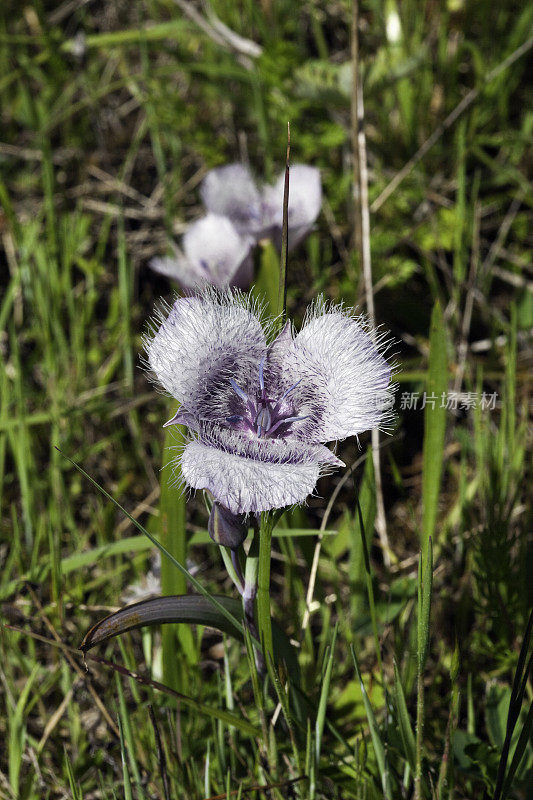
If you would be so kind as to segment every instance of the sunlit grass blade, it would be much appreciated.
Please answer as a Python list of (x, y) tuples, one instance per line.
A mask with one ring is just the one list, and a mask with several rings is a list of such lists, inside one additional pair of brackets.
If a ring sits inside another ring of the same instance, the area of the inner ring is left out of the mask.
[[(174, 484), (177, 478), (175, 470), (180, 468), (175, 464), (175, 449), (182, 440), (184, 432), (182, 426), (173, 426), (166, 429), (163, 453), (163, 466), (161, 471), (160, 516), (160, 541), (180, 564), (185, 564), (187, 551), (186, 518), (186, 502), (184, 494), (178, 490)], [(162, 637), (163, 661), (163, 673), (165, 683), (180, 691), (184, 691), (187, 686), (186, 664), (195, 660), (194, 645), (190, 630), (167, 625), (163, 628)], [(163, 595), (183, 595), (186, 590), (186, 580), (184, 574), (178, 571), (169, 559), (161, 559), (161, 590)]]
[[(512, 775), (510, 769), (506, 779), (504, 778), (514, 730), (520, 716), (523, 701), (530, 676), (533, 671), (533, 652), (530, 652), (533, 635), (533, 609), (529, 617), (521, 648), (516, 671), (514, 676), (507, 720), (506, 733), (499, 764), (493, 800), (503, 800), (510, 789), (513, 776), (516, 771), (528, 741), (528, 734), (524, 735), (525, 729), (530, 731), (533, 723), (531, 717), (532, 711), (530, 707), (526, 720), (516, 747), (511, 766), (514, 770)], [(522, 751), (518, 751), (519, 745)]]
[(133, 797), (131, 781), (128, 764), (128, 757), (126, 751), (126, 747), (123, 726), (122, 716), (119, 712), (118, 721), (120, 736), (121, 759), (123, 776), (124, 800), (133, 800)]
[(432, 541), (430, 537), (428, 544), (427, 557), (420, 556), (418, 579), (418, 613), (417, 617), (418, 661), (419, 670), (423, 671), (426, 661), (429, 647), (430, 633), (430, 619), (433, 579), (433, 560)]
[(274, 519), (272, 513), (262, 513), (259, 535), (259, 554), (257, 584), (257, 614), (258, 630), (260, 639), (266, 659), (274, 656), (272, 637), (272, 630), (270, 588), (271, 544)]
[(377, 623), (377, 619), (371, 568), (368, 544), (367, 535), (359, 498), (356, 499), (357, 508), (357, 513), (359, 524), (360, 537), (363, 556), (367, 594), (369, 605), (376, 656), (381, 673), (382, 671), (382, 662)]
[(333, 666), (338, 628), (338, 622), (335, 626), (329, 648), (326, 654), (325, 668), (323, 672), (323, 676), (315, 725), (315, 740), (316, 764), (318, 765), (320, 758), (323, 732), (325, 723), (330, 686)]
[(414, 775), (416, 762), (416, 748), (415, 739), (408, 711), (400, 675), (396, 661), (394, 659), (394, 675), (393, 694), (397, 720), (405, 756)]
[(432, 312), (429, 343), (430, 349), (428, 375), (426, 386), (426, 402), (424, 420), (422, 493), (423, 512), (421, 540), (422, 552), (426, 555), (429, 537), (433, 536), (435, 530), (443, 465), (444, 444), (446, 425), (446, 404), (441, 402), (448, 385), (448, 373), (447, 346), (443, 315), (439, 302), (437, 301)]
[(350, 645), (350, 648), (357, 678), (359, 682), (366, 714), (369, 726), (371, 737), (382, 785), (384, 800), (393, 800), (392, 795), (390, 771), (387, 760), (386, 750), (377, 721), (360, 672), (359, 666), (353, 645)]
[(350, 579), (352, 588), (351, 605), (355, 625), (364, 612), (364, 595), (370, 568), (368, 553), (373, 535), (376, 510), (376, 493), (374, 477), (374, 469), (371, 448), (368, 448), (365, 459), (365, 466), (358, 493), (358, 501), (360, 508), (355, 515), (351, 532), (350, 551)]
[(15, 708), (11, 711), (8, 704), (8, 737), (7, 741), (8, 773), (9, 782), (15, 797), (19, 797), (19, 784), (27, 733), (25, 710), (35, 681), (40, 671), (40, 665), (36, 663), (26, 681), (17, 700)]
[(427, 558), (420, 552), (418, 575), (417, 626), (417, 703), (416, 736), (415, 794), (415, 800), (421, 800), (423, 789), (422, 766), (422, 758), (424, 723), (424, 669), (429, 648), (430, 634), (430, 620), (433, 574), (433, 564), (432, 541), (430, 536), (427, 547)]
[(133, 733), (125, 698), (122, 683), (117, 672), (115, 675), (115, 682), (118, 698), (118, 706), (119, 712), (118, 716), (120, 737), (121, 737), (121, 749), (124, 757), (127, 748), (129, 756), (129, 764), (133, 774), (137, 788), (141, 797), (143, 796), (142, 783), (140, 771), (135, 754), (136, 753)]

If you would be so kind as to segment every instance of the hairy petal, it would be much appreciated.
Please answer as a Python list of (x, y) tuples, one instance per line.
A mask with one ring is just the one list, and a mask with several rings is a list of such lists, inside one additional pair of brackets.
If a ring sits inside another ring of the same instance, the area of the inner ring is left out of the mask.
[(144, 341), (148, 364), (163, 387), (182, 404), (183, 410), (198, 419), (216, 420), (232, 412), (231, 403), (236, 395), (230, 384), (230, 379), (247, 386), (257, 371), (257, 365), (266, 352), (266, 339), (261, 323), (249, 301), (241, 293), (228, 291), (221, 293), (205, 289), (201, 296), (177, 299), (171, 308), (163, 308), (153, 326), (153, 335), (146, 336)]
[[(217, 500), (234, 514), (258, 512), (304, 502), (307, 496), (313, 491), (327, 457), (321, 450), (293, 442), (288, 444), (282, 440), (248, 440), (234, 432), (233, 442), (227, 437), (226, 448), (216, 444), (216, 437), (209, 441), (197, 439), (191, 442), (185, 447), (181, 457), (181, 472), (184, 480), (192, 488), (209, 490)], [(328, 450), (329, 456), (334, 457)]]
[(207, 211), (220, 215), (228, 217), (240, 233), (254, 233), (262, 228), (262, 203), (260, 193), (248, 168), (241, 164), (236, 163), (217, 168), (208, 172), (202, 184), (200, 191), (202, 201)]
[(382, 338), (371, 339), (363, 319), (354, 317), (339, 307), (326, 310), (319, 306), (298, 335), (286, 356), (283, 379), (287, 386), (301, 379), (292, 396), (301, 415), (309, 414), (310, 423), (304, 427), (307, 440), (324, 442), (345, 438), (388, 423), (393, 398), (389, 387), (391, 368), (382, 355), (384, 344)]

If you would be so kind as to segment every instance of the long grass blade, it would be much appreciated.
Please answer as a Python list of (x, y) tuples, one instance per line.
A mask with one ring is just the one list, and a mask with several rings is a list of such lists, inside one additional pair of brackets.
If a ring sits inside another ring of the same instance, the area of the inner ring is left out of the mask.
[(396, 710), (396, 715), (405, 756), (414, 775), (416, 762), (416, 748), (415, 739), (408, 711), (400, 675), (396, 661), (394, 659), (394, 702)]
[[(174, 426), (166, 429), (163, 454), (163, 465), (161, 473), (160, 514), (160, 541), (180, 564), (185, 564), (187, 547), (186, 524), (186, 497), (173, 486), (173, 481), (177, 476), (171, 472), (179, 469), (175, 464), (175, 448), (182, 440), (184, 432), (182, 426)], [(194, 659), (194, 646), (190, 630), (166, 624), (162, 632), (163, 682), (179, 691), (186, 691), (187, 685), (185, 665)], [(183, 595), (186, 591), (186, 580), (184, 574), (176, 569), (173, 563), (167, 559), (161, 559), (161, 590), (163, 595)]]
[(376, 718), (369, 698), (364, 685), (353, 645), (350, 648), (357, 678), (359, 682), (369, 726), (372, 741), (382, 785), (384, 800), (392, 800), (392, 794), (390, 773), (386, 755), (386, 750)]
[(446, 425), (446, 408), (442, 401), (442, 397), (446, 393), (448, 382), (447, 346), (443, 315), (438, 300), (434, 307), (431, 319), (429, 364), (425, 400), (423, 456), (422, 491), (423, 514), (421, 540), (422, 551), (426, 556), (429, 537), (434, 535), (437, 517), (439, 496), (443, 466), (444, 444)]
[(315, 725), (315, 752), (316, 764), (318, 765), (320, 758), (323, 734), (326, 716), (327, 707), (335, 652), (335, 647), (338, 629), (338, 622), (334, 630), (329, 651), (326, 658), (326, 665), (322, 682), (318, 707)]

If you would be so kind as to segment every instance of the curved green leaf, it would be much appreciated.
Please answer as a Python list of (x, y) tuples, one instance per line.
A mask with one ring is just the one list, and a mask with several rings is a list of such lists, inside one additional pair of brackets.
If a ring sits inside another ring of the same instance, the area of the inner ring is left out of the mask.
[[(171, 623), (183, 623), (204, 625), (215, 628), (242, 641), (242, 632), (206, 598), (200, 595), (176, 595), (149, 599), (125, 607), (101, 620), (88, 631), (79, 648), (84, 652), (118, 635), (141, 627)], [(299, 685), (299, 667), (294, 650), (287, 637), (274, 622), (272, 628), (274, 651), (277, 663), (284, 660), (292, 682)], [(215, 596), (216, 602), (240, 622), (243, 616), (242, 605), (239, 600), (222, 596)]]

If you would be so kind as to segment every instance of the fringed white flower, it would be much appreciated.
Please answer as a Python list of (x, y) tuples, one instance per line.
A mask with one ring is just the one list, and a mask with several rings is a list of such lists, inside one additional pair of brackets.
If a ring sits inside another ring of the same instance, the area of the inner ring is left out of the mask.
[(166, 424), (181, 423), (189, 427), (190, 437), (179, 456), (182, 479), (191, 488), (209, 490), (218, 502), (234, 514), (254, 513), (304, 502), (322, 473), (343, 464), (324, 444), (388, 424), (393, 399), (390, 384), (391, 369), (383, 354), (387, 344), (383, 336), (372, 337), (364, 320), (345, 308), (318, 303), (311, 308), (301, 332), (294, 336), (289, 323), (277, 337), (272, 337), (272, 325), (262, 318), (261, 310), (239, 292), (207, 290), (195, 298), (179, 299), (160, 313), (152, 333), (144, 339), (148, 364), (160, 383), (181, 405), (177, 415)]

